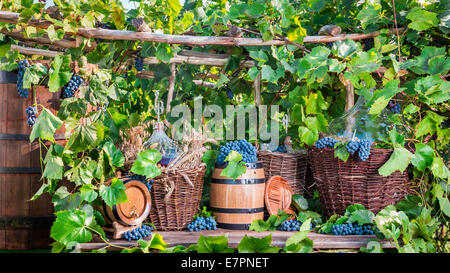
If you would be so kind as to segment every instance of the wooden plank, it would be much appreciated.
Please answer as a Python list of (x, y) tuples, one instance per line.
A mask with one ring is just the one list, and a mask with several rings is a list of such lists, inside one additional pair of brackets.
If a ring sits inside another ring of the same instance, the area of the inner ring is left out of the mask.
[[(272, 233), (272, 245), (283, 248), (287, 239), (292, 236), (295, 232), (291, 232), (285, 231), (261, 232), (241, 230), (234, 230), (218, 229), (214, 231), (208, 230), (198, 232), (180, 231), (169, 231), (153, 232), (161, 235), (169, 247), (180, 245), (188, 246), (192, 244), (196, 244), (201, 233), (203, 236), (220, 236), (226, 234), (228, 234), (229, 247), (236, 248), (245, 235), (255, 237), (262, 238)], [(314, 243), (314, 249), (358, 249), (361, 247), (366, 247), (369, 240), (377, 238), (375, 236), (365, 235), (355, 235), (341, 236), (327, 235), (311, 232), (307, 235)], [(102, 242), (98, 238), (95, 242), (78, 244), (76, 248), (85, 251), (107, 247), (107, 244)], [(136, 246), (136, 241), (129, 242), (125, 240), (112, 240), (109, 242), (113, 245), (124, 247), (132, 247)], [(381, 241), (383, 248), (393, 248), (394, 246), (389, 241)]]
[(26, 47), (15, 45), (11, 45), (10, 49), (13, 50), (18, 50), (21, 54), (32, 55), (36, 55), (53, 58), (57, 55), (61, 55), (65, 54), (63, 52), (47, 50), (34, 48)]

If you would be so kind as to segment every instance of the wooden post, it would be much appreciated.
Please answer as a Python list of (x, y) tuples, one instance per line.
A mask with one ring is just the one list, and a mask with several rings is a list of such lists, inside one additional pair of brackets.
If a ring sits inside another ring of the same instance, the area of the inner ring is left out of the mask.
[(260, 106), (261, 104), (261, 73), (258, 73), (258, 75), (256, 77), (253, 85), (254, 89), (255, 104), (256, 106)]
[[(350, 83), (352, 82), (348, 81), (346, 87), (346, 101), (345, 110), (346, 112), (350, 110), (354, 105), (354, 86)], [(351, 117), (350, 115), (346, 121), (345, 137), (351, 137), (352, 135), (352, 130), (354, 126), (355, 120), (355, 119), (353, 115)]]
[(167, 100), (166, 109), (166, 113), (170, 112), (170, 104), (172, 100), (174, 90), (175, 86), (176, 72), (176, 65), (177, 64), (173, 63), (171, 65), (170, 71), (171, 69), (171, 75), (169, 78), (169, 84)]

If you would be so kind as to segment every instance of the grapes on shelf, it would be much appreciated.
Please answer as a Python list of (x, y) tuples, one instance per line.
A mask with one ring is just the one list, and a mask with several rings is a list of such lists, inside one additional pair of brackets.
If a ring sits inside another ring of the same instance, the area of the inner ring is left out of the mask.
[(256, 148), (250, 143), (247, 140), (243, 139), (244, 140), (239, 140), (227, 142), (225, 145), (221, 145), (219, 151), (219, 155), (216, 161), (220, 165), (224, 164), (226, 158), (231, 151), (235, 151), (241, 154), (242, 156), (242, 161), (248, 163), (253, 163), (257, 162), (257, 155)]
[[(277, 227), (277, 230), (284, 231), (300, 231), (300, 227), (301, 227), (303, 223), (297, 220), (293, 219), (289, 219), (289, 220), (284, 221), (281, 225)], [(311, 222), (310, 229), (311, 229), (315, 226)]]
[(23, 60), (19, 61), (19, 68), (17, 78), (17, 89), (20, 97), (27, 98), (28, 98), (29, 92), (29, 90), (23, 88), (23, 78), (26, 70), (29, 65), (30, 67), (28, 60)]
[(125, 239), (129, 241), (133, 240), (137, 240), (145, 238), (150, 235), (151, 235), (153, 228), (147, 225), (141, 225), (143, 226), (133, 229), (134, 230), (124, 232), (122, 236)]
[(144, 62), (144, 58), (142, 56), (138, 55), (135, 58), (135, 67), (137, 71), (141, 71), (143, 70)]
[(62, 96), (64, 99), (73, 97), (81, 84), (83, 83), (83, 79), (79, 76), (74, 74), (69, 81), (63, 88)]
[(199, 216), (193, 220), (191, 223), (187, 225), (187, 230), (191, 231), (191, 232), (195, 231), (208, 230), (216, 230), (217, 228), (217, 223), (213, 217), (212, 216), (208, 217)]
[(334, 225), (332, 228), (332, 234), (335, 235), (364, 235), (373, 235), (374, 231), (371, 225), (362, 225), (347, 223), (345, 224)]
[(369, 158), (372, 141), (367, 139), (363, 139), (359, 141), (359, 143), (358, 156), (361, 161), (365, 161)]
[(35, 123), (37, 118), (38, 111), (36, 107), (30, 106), (26, 108), (25, 113), (26, 111), (27, 122), (28, 126), (32, 127)]
[(333, 139), (335, 138), (328, 137), (324, 137), (326, 138), (319, 139), (319, 140), (315, 142), (314, 146), (319, 149), (326, 148), (334, 148), (335, 144), (339, 142), (340, 141)]

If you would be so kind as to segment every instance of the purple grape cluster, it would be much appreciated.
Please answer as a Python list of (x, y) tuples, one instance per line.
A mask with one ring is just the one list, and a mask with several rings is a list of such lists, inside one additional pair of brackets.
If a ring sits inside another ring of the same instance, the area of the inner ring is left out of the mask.
[(23, 61), (19, 61), (19, 68), (17, 78), (17, 89), (20, 97), (27, 98), (28, 98), (29, 92), (29, 90), (23, 88), (23, 80), (24, 74), (27, 68), (30, 64), (29, 64), (28, 60), (21, 60)]
[[(297, 220), (293, 219), (291, 219), (284, 221), (278, 228), (277, 226), (277, 230), (284, 231), (300, 231), (300, 229), (303, 223)], [(314, 228), (314, 224), (312, 223), (311, 222), (310, 229)]]
[(334, 225), (332, 228), (332, 234), (335, 235), (373, 235), (374, 233), (373, 229), (371, 225), (363, 225), (363, 226), (356, 224), (346, 223), (348, 224), (344, 224)]
[(187, 226), (187, 230), (191, 231), (212, 230), (216, 230), (217, 228), (217, 223), (213, 217), (212, 216), (208, 217), (204, 217), (200, 216), (193, 221), (189, 224)]
[(397, 104), (393, 106), (391, 110), (394, 114), (400, 114), (401, 112), (401, 108), (400, 104)]
[(135, 58), (135, 67), (137, 71), (142, 71), (144, 66), (144, 58), (142, 56), (138, 55)]
[(227, 88), (226, 92), (227, 96), (229, 99), (233, 99), (234, 98), (234, 94), (230, 88)]
[(69, 81), (63, 88), (62, 96), (64, 99), (73, 97), (76, 91), (83, 82), (83, 79), (79, 76), (74, 74)]
[(334, 148), (335, 144), (339, 142), (339, 141), (334, 139), (330, 137), (324, 137), (326, 138), (319, 139), (319, 140), (315, 142), (314, 146), (318, 149), (327, 148)]
[(358, 140), (352, 140), (347, 143), (347, 148), (348, 152), (352, 155), (359, 149), (360, 143)]
[(35, 107), (30, 106), (26, 108), (25, 113), (26, 111), (27, 122), (28, 126), (32, 127), (35, 123), (37, 118), (38, 111), (36, 107)]
[(137, 240), (142, 239), (150, 235), (151, 235), (152, 227), (151, 227), (147, 225), (141, 225), (143, 226), (134, 229), (130, 231), (128, 231), (123, 234), (123, 238), (129, 241), (133, 240)]
[(363, 139), (359, 141), (359, 143), (358, 156), (361, 161), (365, 161), (369, 158), (371, 149), (372, 141), (367, 139)]
[(231, 151), (235, 151), (241, 154), (242, 156), (242, 161), (248, 163), (252, 163), (257, 162), (257, 155), (256, 148), (250, 143), (247, 140), (243, 139), (244, 140), (239, 140), (227, 142), (225, 145), (221, 145), (219, 151), (220, 152), (216, 162), (221, 165), (224, 164), (226, 158)]

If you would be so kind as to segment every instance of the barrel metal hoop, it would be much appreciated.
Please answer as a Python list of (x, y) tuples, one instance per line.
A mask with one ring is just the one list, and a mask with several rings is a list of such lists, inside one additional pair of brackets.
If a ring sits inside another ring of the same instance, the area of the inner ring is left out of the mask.
[[(0, 140), (20, 140), (29, 141), (30, 137), (29, 135), (25, 134), (0, 134)], [(66, 138), (64, 134), (55, 134), (54, 137), (55, 140), (65, 140)]]
[(221, 228), (235, 230), (247, 230), (249, 229), (251, 224), (236, 224), (222, 223), (218, 223), (218, 227)]
[(7, 168), (1, 167), (0, 170), (0, 174), (39, 174), (42, 172), (40, 168), (36, 167), (13, 167)]
[(250, 214), (264, 212), (265, 207), (251, 208), (221, 208), (211, 207), (211, 209), (213, 212), (224, 213), (246, 213)]
[[(245, 163), (246, 168), (249, 169), (258, 169), (263, 168), (263, 163), (261, 162), (257, 162), (253, 163)], [(216, 163), (215, 167), (218, 168), (226, 168), (228, 166), (228, 162), (224, 162), (224, 164), (220, 164)]]
[(55, 220), (55, 216), (0, 216), (0, 229), (43, 229), (50, 228)]
[(212, 178), (211, 181), (211, 183), (222, 184), (261, 184), (265, 183), (265, 178), (251, 179), (235, 179), (237, 180), (229, 179), (220, 179)]

